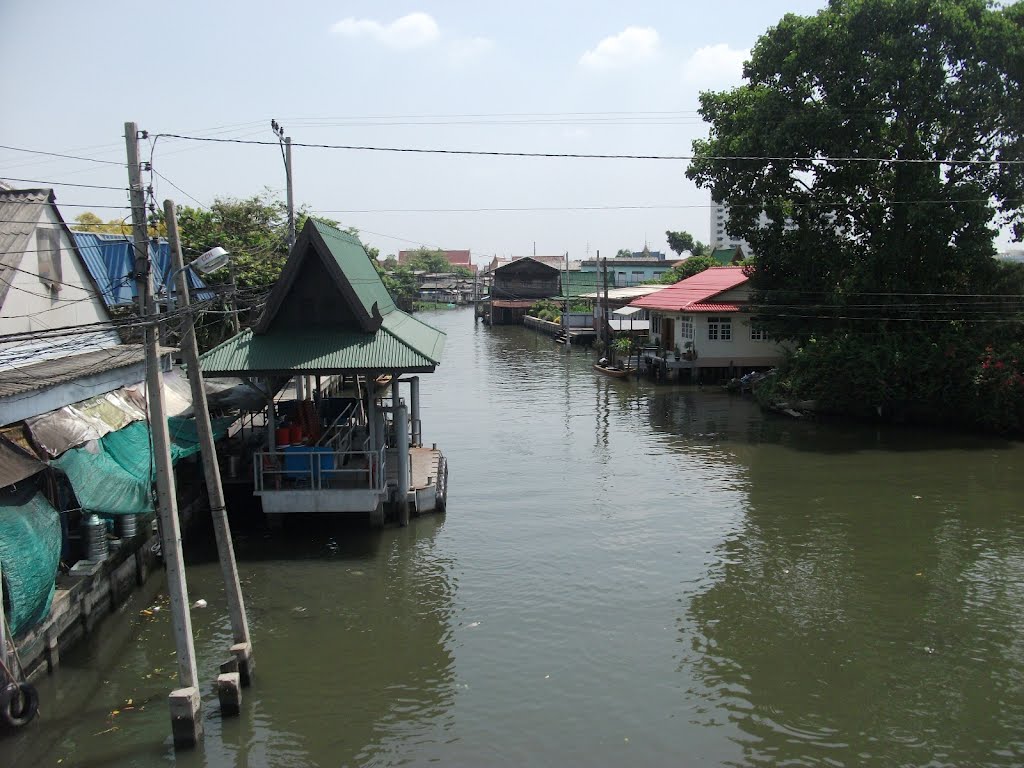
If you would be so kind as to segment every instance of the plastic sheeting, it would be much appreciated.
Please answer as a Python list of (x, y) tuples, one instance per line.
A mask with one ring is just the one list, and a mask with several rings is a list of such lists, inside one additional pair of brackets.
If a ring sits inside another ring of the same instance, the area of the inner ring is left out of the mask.
[(0, 487), (5, 487), (19, 482), (45, 469), (45, 465), (33, 456), (27, 454), (13, 443), (0, 437)]
[[(151, 491), (154, 474), (150, 433), (147, 423), (136, 422), (123, 429), (110, 433), (101, 439), (84, 447), (71, 450), (51, 463), (67, 475), (82, 509), (106, 515), (137, 514), (152, 512), (154, 508)], [(171, 451), (173, 464), (200, 451), (194, 420), (172, 417), (168, 422), (171, 439)], [(224, 436), (229, 425), (234, 421), (233, 417), (214, 420), (213, 427), (215, 438)]]
[(26, 424), (36, 443), (51, 457), (58, 456), (69, 449), (100, 438), (111, 432), (122, 429), (132, 422), (145, 419), (146, 415), (126, 392), (120, 390), (102, 395), (26, 420)]
[(11, 603), (7, 616), (13, 634), (17, 635), (31, 628), (48, 615), (54, 592), (61, 547), (61, 528), (59, 515), (43, 496), (34, 490), (17, 494), (6, 493), (0, 499), (0, 565), (5, 591)]

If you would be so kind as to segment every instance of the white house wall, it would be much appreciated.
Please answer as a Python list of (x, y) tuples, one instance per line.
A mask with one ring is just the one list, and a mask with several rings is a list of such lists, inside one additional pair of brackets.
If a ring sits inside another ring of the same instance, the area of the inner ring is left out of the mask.
[[(50, 206), (41, 206), (39, 224), (26, 246), (27, 251), (18, 266), (0, 312), (0, 335), (91, 324), (111, 319), (102, 300), (98, 295), (84, 264), (78, 257), (68, 236)], [(117, 332), (105, 330), (51, 339), (0, 345), (0, 365), (24, 365), (46, 359), (114, 346), (121, 342)], [(59, 291), (54, 292), (41, 281), (39, 259), (50, 254), (38, 252), (49, 247), (40, 236), (40, 230), (45, 228), (57, 230), (60, 239), (61, 283)]]
[[(674, 332), (672, 339), (663, 339), (660, 334), (653, 334), (665, 349), (671, 350), (677, 347), (684, 351), (689, 340), (682, 337), (683, 317), (693, 318), (694, 327), (693, 347), (697, 354), (697, 366), (723, 367), (733, 364), (738, 366), (747, 365), (757, 366), (768, 365), (781, 361), (785, 354), (785, 347), (771, 340), (751, 340), (751, 320), (749, 314), (736, 312), (722, 313), (696, 313), (687, 315), (680, 313), (656, 313), (673, 320)], [(730, 318), (731, 340), (709, 340), (709, 318)]]

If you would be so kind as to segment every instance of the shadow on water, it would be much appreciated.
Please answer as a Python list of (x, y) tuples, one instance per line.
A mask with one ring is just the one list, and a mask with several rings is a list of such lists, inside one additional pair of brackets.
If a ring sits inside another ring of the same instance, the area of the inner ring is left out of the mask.
[(242, 717), (222, 721), (211, 685), (232, 641), (219, 566), (212, 543), (197, 535), (188, 551), (189, 599), (206, 598), (209, 607), (191, 611), (202, 692), (206, 735), (201, 749), (175, 753), (170, 745), (166, 695), (176, 683), (168, 604), (158, 582), (125, 605), (93, 640), (67, 656), (64, 674), (44, 682), (46, 706), (41, 724), (51, 743), (36, 731), (14, 747), (12, 766), (39, 764), (132, 766), (171, 762), (179, 766), (316, 766), (329, 756), (331, 765), (388, 764), (396, 747), (433, 739), (453, 700), (452, 607), (456, 585), (450, 562), (436, 550), (436, 539), (444, 524), (443, 515), (416, 519), (408, 528), (372, 532), (315, 520), (305, 527), (298, 520), (279, 533), (241, 531), (235, 545), (256, 658), (256, 679), (243, 695)]

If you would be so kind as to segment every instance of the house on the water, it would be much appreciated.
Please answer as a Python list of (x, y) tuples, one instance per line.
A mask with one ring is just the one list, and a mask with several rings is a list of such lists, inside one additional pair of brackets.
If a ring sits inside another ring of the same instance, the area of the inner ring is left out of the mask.
[(674, 370), (679, 377), (695, 382), (723, 379), (755, 370), (767, 369), (781, 362), (786, 351), (783, 346), (769, 338), (764, 329), (754, 322), (748, 310), (750, 287), (743, 266), (712, 267), (664, 289), (631, 301), (630, 307), (647, 310), (650, 315), (650, 337), (652, 346), (644, 351), (642, 363), (654, 374), (667, 375)]
[[(263, 440), (250, 454), (255, 492), (266, 514), (309, 513), (351, 513), (367, 515), (373, 525), (383, 525), (389, 512), (402, 524), (411, 514), (444, 508), (447, 495), (447, 463), (440, 450), (423, 444), (420, 410), (420, 374), (432, 373), (440, 361), (446, 335), (397, 308), (357, 238), (309, 218), (292, 249), (258, 323), (205, 353), (200, 360), (204, 377), (234, 376), (261, 380), (273, 397), (263, 411), (267, 427)], [(295, 398), (282, 396), (294, 390)]]
[(556, 297), (561, 294), (560, 277), (560, 269), (533, 257), (522, 257), (511, 262), (499, 265), (493, 270), (488, 307), (487, 322), (493, 325), (522, 324), (527, 311), (535, 302), (541, 299)]
[[(0, 189), (0, 564), (3, 604), (25, 672), (57, 668), (61, 653), (118, 605), (156, 563), (149, 523), (154, 515), (150, 444), (144, 389), (146, 357), (144, 345), (123, 343), (119, 328), (138, 324), (130, 316), (119, 324), (108, 310), (110, 296), (131, 281), (128, 269), (109, 285), (90, 268), (49, 189)], [(198, 447), (187, 384), (173, 375), (167, 377), (167, 409), (182, 502), (192, 502), (199, 487)], [(170, 364), (169, 350), (161, 350), (159, 363), (166, 371)], [(181, 514), (187, 520), (193, 505), (182, 503)], [(221, 421), (214, 427), (222, 434), (227, 425)], [(107, 545), (113, 535), (119, 546)]]

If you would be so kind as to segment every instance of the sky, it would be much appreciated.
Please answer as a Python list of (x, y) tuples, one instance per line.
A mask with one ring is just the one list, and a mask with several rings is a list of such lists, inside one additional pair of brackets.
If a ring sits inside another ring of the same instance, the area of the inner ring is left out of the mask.
[[(125, 182), (123, 124), (132, 120), (149, 133), (274, 141), (269, 122), (275, 118), (296, 143), (563, 153), (686, 155), (707, 130), (697, 113), (699, 91), (740, 85), (742, 63), (754, 41), (786, 13), (814, 14), (826, 0), (719, 0), (715, 2), (464, 2), (201, 2), (151, 3), (6, 0), (0, 4), (0, 46), (8, 66), (0, 85), (6, 119), (0, 121), (0, 145), (107, 161), (74, 160), (0, 149), (0, 178), (30, 180), (18, 186), (54, 186), (66, 220), (88, 209), (107, 219), (128, 215), (124, 190), (63, 186), (69, 184), (121, 187)], [(685, 179), (685, 161), (553, 159), (408, 154), (297, 147), (292, 151), (295, 203), (359, 229), (364, 241), (386, 254), (422, 246), (471, 250), (478, 264), (496, 255), (565, 254), (577, 259), (629, 249), (667, 250), (664, 231), (683, 229), (708, 242), (710, 195)], [(266, 188), (284, 198), (285, 174), (279, 147), (197, 142), (163, 137), (142, 144), (144, 158), (152, 154), (156, 198), (188, 205), (256, 194)]]

